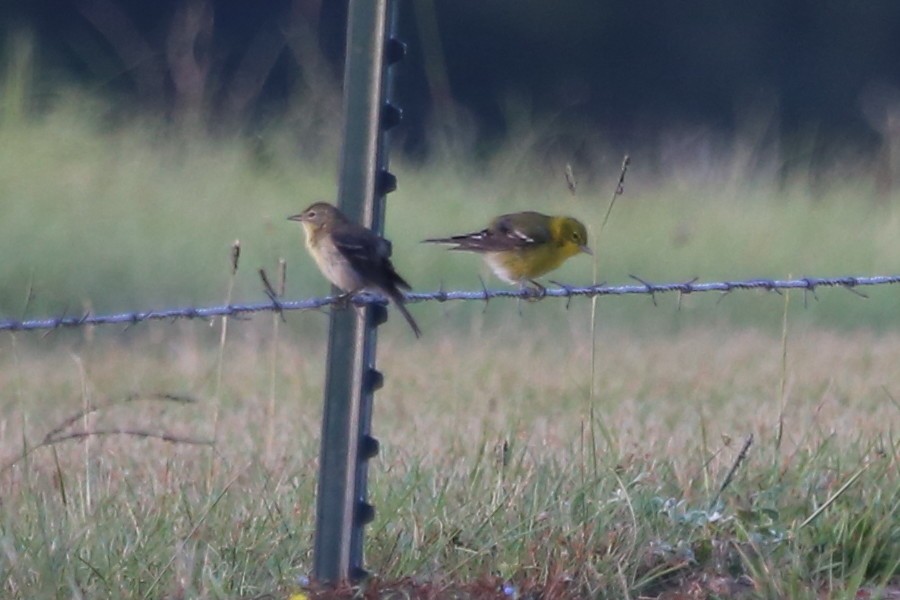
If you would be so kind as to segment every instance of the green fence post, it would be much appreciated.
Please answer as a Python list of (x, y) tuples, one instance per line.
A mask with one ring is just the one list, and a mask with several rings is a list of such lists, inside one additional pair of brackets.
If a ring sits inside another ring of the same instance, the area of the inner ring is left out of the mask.
[[(378, 441), (370, 434), (373, 394), (382, 385), (382, 374), (375, 369), (376, 327), (386, 320), (387, 312), (383, 305), (369, 305), (331, 312), (318, 486), (314, 556), (314, 577), (321, 582), (357, 581), (366, 575), (363, 565), (363, 528), (374, 516), (374, 509), (367, 501), (367, 460), (378, 453)], [(404, 45), (392, 37), (396, 19), (392, 0), (351, 0), (349, 4), (343, 95), (344, 128), (339, 179), (338, 205), (349, 218), (381, 234), (384, 220), (384, 196), (396, 187), (395, 178), (389, 173), (385, 131), (399, 120), (400, 111), (387, 102), (390, 89), (389, 64), (403, 57)]]

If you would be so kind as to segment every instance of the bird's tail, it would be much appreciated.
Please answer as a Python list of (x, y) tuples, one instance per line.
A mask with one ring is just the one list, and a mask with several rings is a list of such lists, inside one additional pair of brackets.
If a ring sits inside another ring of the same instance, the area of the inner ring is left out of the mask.
[[(460, 240), (453, 237), (447, 238), (432, 238), (421, 240), (422, 243), (427, 243), (450, 244), (457, 244)], [(458, 238), (462, 238), (464, 236), (455, 236)]]
[(401, 291), (395, 288), (390, 290), (386, 290), (389, 296), (412, 329), (417, 338), (421, 337), (422, 332), (411, 314), (405, 306), (405, 299)]
[(483, 251), (487, 250), (484, 246), (486, 231), (472, 233), (443, 238), (430, 238), (421, 241), (424, 243), (452, 244), (451, 250)]

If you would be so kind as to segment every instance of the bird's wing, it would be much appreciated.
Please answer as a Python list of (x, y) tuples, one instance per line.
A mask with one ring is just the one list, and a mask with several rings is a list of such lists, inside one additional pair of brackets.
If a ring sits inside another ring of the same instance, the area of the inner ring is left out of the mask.
[(344, 257), (354, 265), (377, 261), (390, 256), (391, 250), (390, 243), (363, 227), (348, 227), (334, 230), (331, 237), (336, 247)]
[(361, 226), (344, 228), (332, 231), (332, 239), (339, 252), (347, 259), (351, 266), (367, 282), (388, 291), (395, 285), (406, 289), (410, 288), (409, 284), (396, 272), (390, 260), (392, 249), (390, 242), (367, 229)]
[(550, 241), (550, 231), (547, 225), (548, 218), (544, 215), (530, 211), (526, 212), (499, 216), (493, 221), (488, 229), (493, 235), (503, 239), (516, 247), (525, 247)]
[(488, 227), (480, 231), (452, 237), (424, 240), (428, 242), (457, 244), (451, 250), (464, 250), (478, 252), (492, 252), (517, 250), (526, 248), (549, 241), (550, 237), (549, 229), (546, 225), (547, 217), (539, 213), (528, 212), (502, 215), (494, 219)]

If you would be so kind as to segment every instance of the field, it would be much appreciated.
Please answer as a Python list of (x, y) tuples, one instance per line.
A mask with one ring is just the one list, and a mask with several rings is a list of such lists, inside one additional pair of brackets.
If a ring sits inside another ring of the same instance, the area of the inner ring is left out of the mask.
[[(598, 327), (590, 332), (590, 302), (420, 304), (411, 306), (426, 334), (418, 342), (395, 316), (380, 332), (378, 363), (387, 380), (376, 399), (374, 430), (383, 448), (370, 467), (370, 495), (378, 513), (367, 531), (368, 593), (400, 597), (819, 598), (896, 597), (900, 569), (900, 323), (896, 288), (867, 289), (868, 300), (841, 289), (783, 296), (764, 292), (667, 297), (604, 298), (597, 303)], [(311, 547), (327, 317), (315, 311), (232, 321), (220, 346), (221, 321), (161, 323), (38, 334), (3, 334), (0, 350), (0, 596), (12, 598), (285, 598), (304, 587), (311, 569)], [(285, 135), (266, 131), (255, 137), (178, 136), (150, 123), (105, 124), (78, 103), (38, 118), (4, 122), (0, 130), (0, 253), (0, 314), (18, 317), (221, 303), (227, 298), (229, 244), (240, 238), (243, 252), (232, 298), (263, 300), (257, 269), (288, 259), (288, 297), (312, 297), (328, 290), (300, 248), (300, 233), (283, 219), (318, 198), (333, 197), (335, 154), (318, 155)], [(576, 214), (591, 225), (601, 280), (623, 284), (631, 273), (652, 281), (896, 273), (900, 254), (896, 194), (881, 195), (865, 170), (820, 182), (811, 176), (783, 178), (746, 168), (737, 151), (717, 164), (648, 169), (638, 153), (608, 227), (597, 235), (622, 157), (610, 153), (602, 173), (584, 173), (577, 197), (569, 196), (557, 166), (538, 163), (525, 147), (476, 166), (449, 153), (424, 165), (394, 164), (401, 188), (388, 199), (388, 228), (398, 269), (420, 290), (480, 287), (479, 274), (498, 287), (475, 259), (417, 245), (423, 237), (476, 229), (496, 212), (533, 207)], [(569, 283), (590, 282), (593, 264), (578, 256), (555, 275)]]

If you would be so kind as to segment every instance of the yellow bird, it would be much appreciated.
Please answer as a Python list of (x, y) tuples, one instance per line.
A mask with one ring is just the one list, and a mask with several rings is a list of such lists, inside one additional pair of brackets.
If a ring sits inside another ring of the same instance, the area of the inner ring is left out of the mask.
[(307, 248), (323, 275), (348, 296), (364, 290), (381, 292), (393, 301), (418, 338), (421, 332), (416, 322), (405, 306), (405, 299), (400, 289), (410, 290), (410, 286), (395, 270), (390, 260), (391, 246), (389, 241), (362, 226), (352, 222), (336, 207), (326, 202), (316, 202), (299, 214), (287, 218), (300, 222), (305, 231)]
[(593, 254), (588, 245), (587, 230), (581, 222), (569, 216), (549, 216), (535, 211), (528, 211), (497, 216), (484, 230), (445, 238), (435, 238), (422, 240), (429, 243), (456, 244), (451, 250), (469, 251), (482, 254), (485, 260), (497, 277), (509, 283), (524, 286), (526, 282), (535, 285), (541, 292), (545, 288), (534, 279), (561, 266), (567, 259), (580, 253)]

